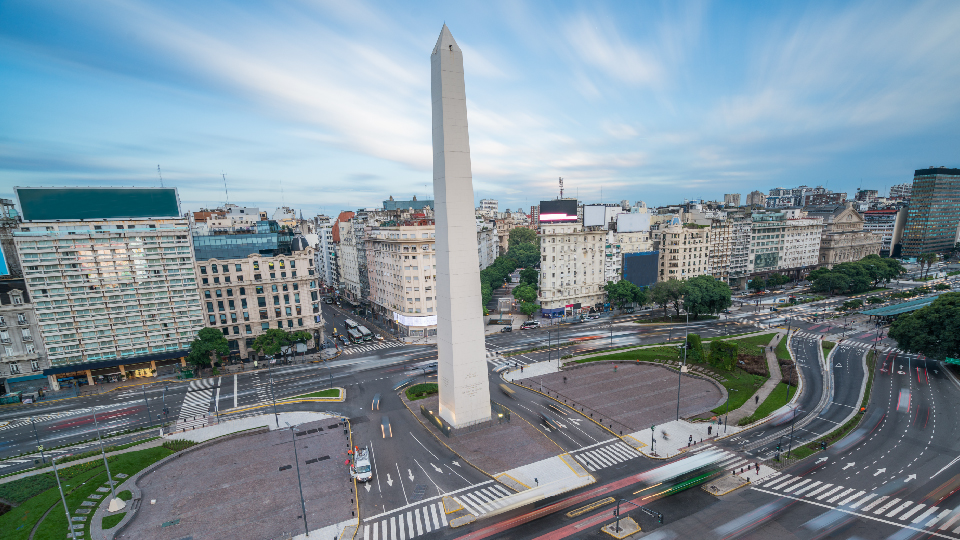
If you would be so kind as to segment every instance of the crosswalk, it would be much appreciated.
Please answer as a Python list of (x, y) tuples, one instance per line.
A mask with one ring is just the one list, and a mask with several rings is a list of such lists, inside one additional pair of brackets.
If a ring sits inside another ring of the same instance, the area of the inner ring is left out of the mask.
[(362, 536), (363, 540), (404, 540), (417, 537), (437, 530), (448, 525), (448, 521), (441, 502), (437, 501), (421, 507), (416, 508), (363, 525)]
[(468, 492), (462, 493), (454, 497), (463, 507), (476, 516), (482, 515), (499, 508), (497, 501), (513, 493), (499, 483), (493, 483)]
[(803, 500), (807, 500), (821, 505), (832, 505), (864, 516), (899, 521), (916, 527), (925, 528), (935, 527), (939, 530), (960, 533), (960, 508), (941, 509), (939, 507), (895, 497), (895, 495), (881, 495), (874, 490), (861, 490), (831, 483), (827, 483), (785, 473), (776, 472), (760, 480), (753, 482), (754, 489), (775, 494), (780, 494)]
[(609, 467), (631, 460), (641, 456), (638, 452), (620, 440), (613, 443), (604, 445), (590, 449), (572, 452), (573, 457), (583, 465), (590, 471), (595, 471)]
[(399, 342), (391, 341), (389, 342), (385, 341), (383, 342), (379, 342), (361, 345), (362, 344), (350, 345), (343, 347), (341, 354), (342, 355), (356, 354), (366, 352), (371, 352), (375, 350), (379, 350), (393, 348), (405, 345)]
[(188, 429), (194, 427), (198, 427), (206, 424), (206, 416), (209, 411), (210, 405), (216, 385), (216, 380), (212, 378), (191, 381), (183, 402), (177, 424), (177, 429)]

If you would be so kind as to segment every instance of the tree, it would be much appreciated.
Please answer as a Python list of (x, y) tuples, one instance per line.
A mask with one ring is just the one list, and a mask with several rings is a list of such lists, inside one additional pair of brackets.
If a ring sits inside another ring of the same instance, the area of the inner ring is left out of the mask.
[(960, 358), (960, 293), (944, 293), (930, 305), (911, 313), (902, 315), (891, 325), (889, 336), (898, 342), (898, 348), (911, 353), (919, 353), (931, 358), (942, 360), (947, 357)]
[(935, 253), (922, 253), (917, 258), (917, 262), (919, 263), (921, 270), (921, 279), (923, 279), (924, 275), (923, 269), (925, 264), (927, 268), (927, 272), (931, 268), (933, 263), (937, 262), (939, 256)]
[(679, 317), (684, 291), (685, 281), (677, 280), (672, 278), (666, 281), (657, 282), (651, 289), (650, 294), (650, 300), (663, 308), (666, 316), (666, 306), (672, 304), (676, 312), (677, 317)]
[(539, 272), (533, 268), (527, 267), (520, 271), (519, 275), (521, 284), (533, 285), (536, 289), (538, 286)]
[(732, 305), (730, 288), (728, 284), (706, 275), (701, 275), (687, 280), (683, 295), (683, 308), (696, 319), (701, 313), (716, 314)]
[(748, 288), (756, 292), (760, 292), (764, 290), (766, 286), (765, 281), (761, 278), (753, 278), (748, 283)]
[(642, 304), (647, 301), (647, 294), (645, 290), (626, 280), (622, 279), (615, 283), (611, 281), (606, 284), (604, 288), (608, 295), (608, 299), (611, 304), (615, 304), (621, 311), (627, 303), (637, 303)]
[(521, 285), (514, 288), (512, 293), (513, 293), (514, 298), (522, 302), (532, 303), (536, 301), (537, 297), (537, 291), (533, 286), (527, 285)]
[(310, 332), (302, 330), (298, 330), (293, 332), (289, 334), (289, 338), (292, 343), (301, 343), (305, 344), (313, 338), (313, 336)]
[(521, 302), (520, 307), (520, 312), (530, 318), (535, 312), (541, 308), (541, 306), (537, 304), (530, 302)]
[(531, 268), (537, 265), (540, 261), (541, 254), (538, 246), (531, 243), (521, 243), (511, 247), (506, 255), (515, 260), (520, 267)]
[(527, 228), (517, 227), (510, 230), (508, 236), (508, 250), (511, 250), (519, 244), (533, 244), (539, 251), (539, 240), (536, 231)]
[(934, 286), (934, 289), (938, 291), (947, 290), (951, 289), (950, 285), (946, 283), (939, 283)]
[(792, 280), (784, 274), (776, 273), (768, 276), (768, 282), (770, 286), (777, 287), (784, 285)]
[(226, 356), (230, 354), (228, 341), (220, 330), (213, 328), (204, 328), (199, 331), (197, 338), (190, 344), (190, 351), (187, 356), (187, 361), (198, 368), (204, 368), (208, 363), (212, 369), (214, 361), (219, 361), (220, 356)]
[(280, 329), (275, 329), (271, 328), (261, 335), (256, 338), (253, 343), (253, 349), (264, 355), (271, 356), (279, 355), (284, 347), (289, 346), (291, 342), (290, 335), (286, 332)]

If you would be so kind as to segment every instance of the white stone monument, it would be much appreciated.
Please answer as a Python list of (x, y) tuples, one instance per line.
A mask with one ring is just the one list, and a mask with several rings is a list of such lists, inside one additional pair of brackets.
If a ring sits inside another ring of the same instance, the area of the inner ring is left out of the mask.
[(462, 52), (445, 24), (431, 56), (435, 218), (436, 224), (436, 275), (438, 368), (440, 416), (455, 429), (489, 420), (491, 416), (490, 398), (485, 349), (474, 205)]

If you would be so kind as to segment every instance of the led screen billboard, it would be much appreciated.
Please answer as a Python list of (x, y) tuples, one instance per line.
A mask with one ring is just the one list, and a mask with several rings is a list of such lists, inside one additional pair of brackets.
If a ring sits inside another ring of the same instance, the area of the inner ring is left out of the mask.
[(578, 218), (578, 206), (576, 200), (552, 200), (550, 201), (541, 201), (539, 219), (540, 223), (551, 223), (576, 222)]
[(24, 221), (76, 220), (174, 218), (180, 215), (177, 191), (173, 188), (39, 188), (15, 187), (14, 191), (18, 199)]
[(651, 251), (649, 252), (627, 253), (623, 254), (623, 278), (629, 282), (640, 287), (652, 286), (656, 283), (657, 278), (659, 255), (659, 251)]

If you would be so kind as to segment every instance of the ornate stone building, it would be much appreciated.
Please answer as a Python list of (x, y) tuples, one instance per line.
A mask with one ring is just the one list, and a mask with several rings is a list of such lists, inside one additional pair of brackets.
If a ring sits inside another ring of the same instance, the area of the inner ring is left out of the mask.
[(821, 217), (825, 225), (821, 241), (818, 266), (830, 268), (839, 263), (859, 260), (871, 254), (879, 254), (882, 243), (882, 236), (865, 230), (863, 216), (853, 208), (853, 202), (848, 202), (842, 205), (834, 205), (804, 208), (808, 217)]

